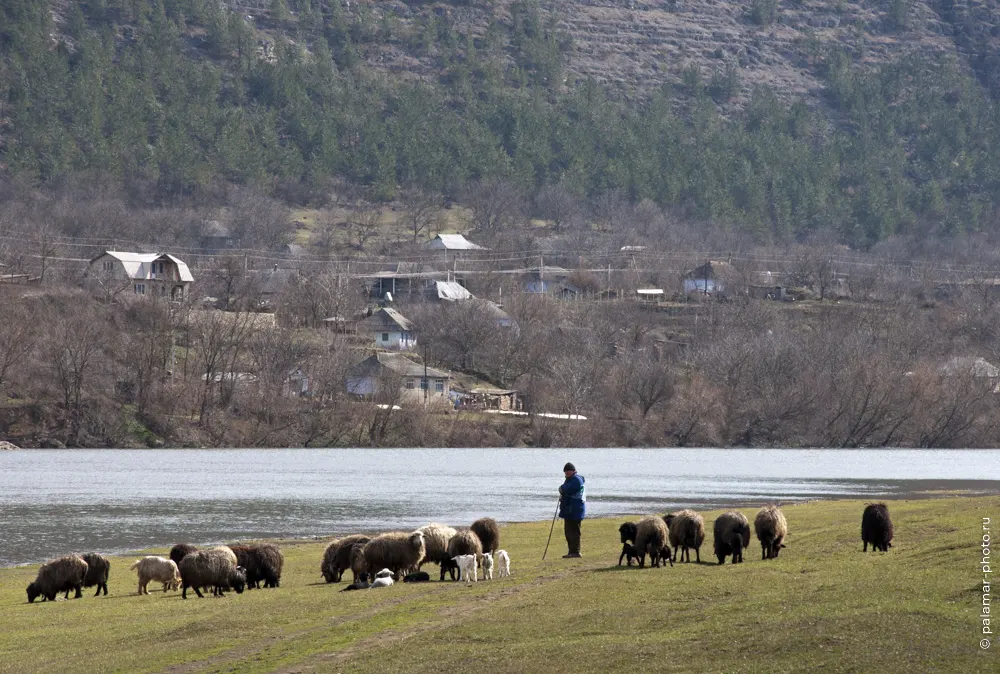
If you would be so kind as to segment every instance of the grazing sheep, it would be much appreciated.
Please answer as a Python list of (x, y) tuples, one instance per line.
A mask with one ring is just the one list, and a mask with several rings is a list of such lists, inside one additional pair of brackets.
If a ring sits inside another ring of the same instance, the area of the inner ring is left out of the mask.
[(668, 546), (669, 531), (663, 519), (657, 516), (649, 516), (640, 520), (637, 526), (634, 549), (638, 559), (640, 568), (644, 567), (645, 557), (648, 552), (650, 556), (651, 567), (660, 567), (661, 557), (665, 556), (672, 566), (672, 561), (669, 554), (669, 549), (666, 550), (668, 554), (664, 555), (664, 549)]
[(633, 522), (625, 522), (619, 528), (620, 536), (623, 547), (617, 564), (620, 566), (623, 558), (627, 558), (627, 565), (631, 566), (633, 559), (639, 559), (632, 544), (635, 540), (637, 524)]
[(421, 571), (422, 572), (416, 572), (409, 574), (403, 578), (403, 583), (429, 582), (430, 578), (429, 574)]
[(77, 556), (65, 556), (49, 562), (40, 567), (35, 580), (27, 586), (27, 594), (28, 602), (32, 603), (39, 596), (43, 596), (46, 601), (55, 601), (58, 593), (75, 589), (75, 598), (81, 598), (83, 585), (88, 569), (87, 562)]
[[(666, 515), (664, 519), (669, 529), (669, 541), (673, 549), (674, 557), (679, 561), (690, 562), (690, 549), (694, 549), (696, 553), (696, 561), (700, 563), (700, 549), (705, 537), (705, 527), (703, 517), (694, 511), (686, 509), (678, 512)], [(677, 557), (678, 549), (681, 548), (681, 557)]]
[(180, 543), (174, 545), (169, 552), (169, 559), (179, 566), (181, 562), (186, 555), (197, 551), (197, 547), (193, 545), (185, 543)]
[[(448, 552), (448, 544), (458, 531), (452, 527), (436, 523), (432, 523), (418, 529), (424, 534), (425, 546), (425, 558), (421, 561), (421, 565), (425, 563), (435, 563), (442, 565), (450, 559)], [(444, 580), (444, 570), (442, 566), (441, 580)]]
[(241, 566), (246, 570), (247, 580), (247, 589), (259, 588), (262, 581), (265, 588), (279, 587), (281, 574), (284, 560), (283, 555), (277, 546), (265, 543), (251, 546), (242, 545), (230, 546), (237, 559), (237, 566)]
[(484, 580), (492, 580), (493, 576), (493, 572), (494, 562), (492, 555), (488, 553), (484, 553), (482, 561), (482, 565), (484, 572)]
[(239, 566), (238, 560), (232, 548), (228, 546), (223, 546), (212, 547), (210, 550), (217, 552), (223, 555), (229, 559), (234, 566)]
[(97, 553), (88, 553), (80, 556), (88, 565), (88, 570), (84, 580), (83, 587), (97, 586), (97, 591), (94, 596), (100, 595), (103, 589), (104, 596), (107, 596), (107, 585), (110, 569), (110, 561), (105, 557)]
[(867, 504), (863, 512), (861, 536), (863, 541), (863, 551), (866, 552), (868, 544), (872, 545), (874, 551), (887, 552), (894, 535), (894, 528), (886, 503), (873, 503)]
[[(242, 568), (237, 567), (233, 559), (235, 555), (228, 548), (224, 550), (216, 549), (198, 551), (186, 555), (179, 566), (182, 584), (182, 596), (185, 600), (188, 587), (193, 588), (199, 598), (203, 597), (200, 588), (213, 587), (213, 595), (222, 596), (225, 589), (230, 587), (238, 593), (242, 593), (246, 584), (246, 574)], [(232, 553), (232, 558), (226, 552)]]
[[(354, 545), (359, 544), (364, 545), (371, 540), (371, 536), (361, 535), (351, 535), (340, 539), (336, 539), (329, 544), (324, 552), (320, 571), (327, 583), (340, 582), (344, 571), (351, 568), (351, 552)], [(358, 578), (355, 572), (355, 581)]]
[(150, 581), (156, 581), (162, 583), (163, 591), (180, 589), (181, 579), (178, 567), (174, 561), (160, 556), (146, 556), (136, 562), (131, 566), (131, 570), (137, 570), (138, 584), (137, 594), (142, 595), (148, 594), (147, 586)]
[(375, 575), (375, 580), (370, 584), (370, 589), (392, 586), (394, 584), (393, 573), (389, 568), (384, 568)]
[(781, 549), (785, 547), (783, 541), (787, 533), (787, 522), (781, 510), (776, 505), (765, 505), (757, 514), (754, 521), (754, 532), (760, 542), (762, 550), (762, 560), (777, 558)]
[(480, 518), (470, 526), (470, 530), (476, 534), (480, 541), (483, 553), (491, 553), (499, 549), (500, 543), (500, 528), (496, 520), (489, 518)]
[(464, 580), (468, 583), (474, 582), (478, 582), (477, 556), (473, 554), (467, 554), (454, 557), (453, 560), (458, 566), (460, 570), (460, 580)]
[(416, 570), (425, 553), (425, 549), (423, 533), (418, 530), (411, 533), (399, 532), (392, 532), (378, 535), (366, 544), (363, 550), (367, 570), (371, 575), (380, 569), (389, 568), (395, 576), (401, 577), (412, 570)]
[(502, 578), (510, 576), (510, 559), (506, 550), (499, 550), (497, 553), (498, 577)]
[[(451, 559), (452, 565), (456, 564), (455, 557), (472, 554), (478, 559), (483, 553), (482, 543), (476, 533), (471, 530), (459, 531), (450, 541), (448, 551)], [(444, 580), (443, 568), (442, 570), (441, 580)], [(459, 580), (461, 580), (461, 574), (459, 574)]]
[(368, 581), (368, 576), (367, 572), (362, 571), (353, 582), (340, 591), (349, 591), (363, 589), (367, 589), (371, 586)]
[(743, 563), (743, 550), (750, 544), (750, 529), (748, 520), (742, 513), (731, 511), (718, 516), (714, 524), (714, 540), (715, 554), (720, 565), (724, 564), (726, 556), (732, 554), (732, 564)]

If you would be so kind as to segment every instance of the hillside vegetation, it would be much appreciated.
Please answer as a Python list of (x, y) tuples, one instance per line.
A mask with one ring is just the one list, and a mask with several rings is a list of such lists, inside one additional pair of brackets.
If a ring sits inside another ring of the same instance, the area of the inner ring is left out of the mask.
[(648, 199), (677, 218), (737, 230), (762, 240), (787, 240), (824, 229), (850, 245), (868, 246), (890, 235), (989, 231), (994, 223), (1000, 176), (992, 2), (978, 5), (900, 0), (872, 4), (754, 1), (748, 5), (671, 2), (585, 5), (577, 2), (419, 3), (307, 0), (157, 0), (151, 3), (128, 0), (9, 0), (0, 7), (0, 171), (7, 182), (48, 185), (86, 184), (125, 191), (136, 204), (210, 199), (221, 184), (253, 184), (294, 203), (322, 202), (335, 184), (359, 185), (373, 202), (391, 199), (404, 187), (461, 199), (480, 181), (503, 180), (530, 196), (553, 186), (574, 199)]
[[(26, 604), (24, 590), (38, 567), (0, 569), (0, 671), (361, 672), (409, 671), (601, 672), (649, 669), (668, 672), (803, 671), (863, 671), (876, 661), (883, 672), (938, 671), (995, 672), (996, 654), (980, 647), (982, 517), (995, 517), (1000, 501), (993, 497), (891, 502), (896, 535), (889, 553), (862, 553), (859, 533), (862, 501), (823, 502), (783, 507), (789, 526), (787, 546), (778, 559), (763, 562), (755, 540), (741, 565), (704, 563), (712, 557), (711, 523), (718, 511), (704, 513), (710, 531), (701, 551), (702, 562), (660, 569), (615, 566), (620, 549), (617, 527), (624, 518), (585, 521), (583, 528), (583, 560), (562, 560), (562, 540), (554, 540), (547, 561), (540, 562), (549, 523), (512, 524), (503, 528), (503, 545), (510, 553), (512, 578), (468, 585), (461, 583), (400, 584), (379, 590), (338, 593), (344, 584), (325, 585), (319, 573), (323, 543), (284, 545), (286, 563), (280, 588), (185, 601), (176, 592), (135, 597), (135, 575), (126, 569), (134, 557), (113, 558), (108, 597)], [(739, 508), (752, 519), (755, 507)]]

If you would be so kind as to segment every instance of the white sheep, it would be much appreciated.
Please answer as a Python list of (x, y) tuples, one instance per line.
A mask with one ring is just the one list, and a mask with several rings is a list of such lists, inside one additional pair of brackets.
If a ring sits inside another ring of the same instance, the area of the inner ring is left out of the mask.
[(176, 563), (171, 560), (158, 556), (146, 556), (136, 562), (131, 566), (131, 570), (136, 570), (138, 575), (138, 585), (137, 594), (141, 595), (148, 594), (147, 586), (150, 581), (160, 582), (163, 586), (163, 591), (180, 589), (181, 577)]
[(391, 570), (387, 568), (384, 568), (376, 574), (375, 580), (371, 583), (370, 588), (375, 588), (392, 586), (394, 583)]
[(458, 567), (460, 572), (460, 576), (459, 581), (464, 580), (468, 583), (474, 582), (478, 582), (477, 555), (473, 554), (466, 554), (457, 556), (452, 558)]
[(497, 555), (498, 577), (502, 578), (510, 576), (510, 559), (506, 550), (500, 550), (495, 554)]
[(485, 553), (482, 559), (482, 563), (484, 574), (484, 580), (492, 580), (493, 576), (494, 561), (492, 555), (489, 553)]

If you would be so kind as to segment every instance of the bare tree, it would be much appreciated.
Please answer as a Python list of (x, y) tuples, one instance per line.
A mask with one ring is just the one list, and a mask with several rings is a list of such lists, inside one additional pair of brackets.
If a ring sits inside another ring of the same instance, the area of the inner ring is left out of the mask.
[(24, 367), (26, 357), (33, 351), (38, 336), (37, 323), (28, 308), (18, 301), (17, 303), (5, 303), (4, 316), (0, 324), (0, 393), (13, 368)]
[(520, 214), (523, 201), (523, 196), (518, 188), (511, 183), (502, 178), (491, 178), (472, 184), (467, 191), (467, 201), (473, 212), (473, 219), (477, 228), (487, 233), (496, 233), (502, 231), (511, 225)]
[(45, 361), (53, 383), (61, 395), (63, 408), (67, 418), (66, 444), (76, 446), (80, 444), (84, 412), (85, 385), (99, 364), (100, 355), (108, 342), (105, 318), (86, 306), (81, 310), (66, 312), (58, 311), (45, 322), (50, 326), (43, 348)]
[(215, 402), (214, 390), (220, 391), (219, 400), (224, 404), (231, 400), (233, 391), (239, 383), (240, 374), (236, 369), (258, 320), (263, 320), (258, 313), (241, 312), (202, 311), (192, 312), (191, 327), (191, 338), (196, 351), (202, 384), (199, 399), (199, 420), (204, 423), (208, 418)]
[(399, 220), (404, 224), (408, 232), (412, 234), (414, 244), (419, 241), (420, 236), (428, 232), (433, 224), (439, 220), (441, 207), (441, 199), (439, 195), (426, 193), (416, 188), (411, 188), (404, 191), (401, 196), (404, 207)]
[(261, 248), (274, 251), (290, 241), (292, 228), (287, 207), (253, 187), (234, 191), (231, 201), (231, 228), (241, 247), (246, 248)]
[(348, 221), (348, 225), (352, 243), (360, 250), (364, 250), (369, 242), (380, 234), (383, 215), (383, 210), (381, 206), (363, 201), (351, 214)]
[(579, 199), (561, 184), (544, 186), (535, 197), (535, 209), (538, 216), (551, 222), (554, 231), (559, 234), (566, 228), (572, 227), (578, 224), (581, 214)]
[(33, 236), (33, 243), (35, 251), (35, 255), (39, 262), (39, 278), (44, 284), (46, 273), (53, 258), (59, 255), (58, 234), (51, 226), (43, 225), (35, 229)]

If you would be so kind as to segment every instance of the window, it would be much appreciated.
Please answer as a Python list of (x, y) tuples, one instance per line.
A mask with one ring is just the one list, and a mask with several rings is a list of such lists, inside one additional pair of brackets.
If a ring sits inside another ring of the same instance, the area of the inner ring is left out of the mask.
[(110, 260), (103, 262), (103, 268), (105, 272), (113, 272), (114, 270), (114, 262)]
[(421, 390), (425, 390), (426, 391), (428, 387), (428, 383), (427, 379), (421, 378), (420, 385)]
[(134, 289), (135, 294), (140, 295), (144, 295), (145, 293), (146, 288), (145, 284), (135, 284)]
[(389, 333), (382, 333), (382, 334), (381, 338), (382, 342), (388, 342), (389, 340)]
[(436, 380), (435, 383), (435, 392), (439, 393), (443, 393), (444, 391), (444, 384), (443, 380)]
[(416, 386), (414, 381), (412, 380), (407, 380), (406, 385), (406, 389), (411, 390), (415, 389)]

